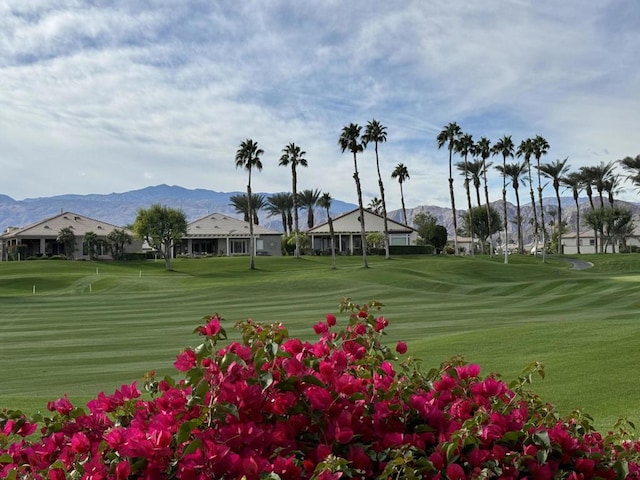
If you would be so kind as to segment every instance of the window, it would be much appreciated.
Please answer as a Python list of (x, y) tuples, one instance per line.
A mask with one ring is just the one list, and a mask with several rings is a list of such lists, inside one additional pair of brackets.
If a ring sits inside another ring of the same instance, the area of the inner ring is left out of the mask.
[(231, 250), (231, 254), (247, 254), (248, 252), (247, 240), (231, 240), (230, 245)]

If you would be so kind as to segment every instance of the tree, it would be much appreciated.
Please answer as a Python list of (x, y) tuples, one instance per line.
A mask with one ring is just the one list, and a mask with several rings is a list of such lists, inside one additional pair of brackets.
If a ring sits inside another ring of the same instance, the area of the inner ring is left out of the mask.
[(615, 166), (615, 162), (610, 162), (606, 163), (602, 162), (600, 164), (595, 166), (589, 167), (594, 184), (599, 195), (600, 202), (600, 206), (604, 207), (603, 193), (605, 190), (605, 186), (608, 180), (610, 180), (613, 175), (614, 170)]
[(389, 237), (388, 222), (383, 182), (380, 170), (379, 162), (378, 147), (379, 143), (384, 143), (387, 139), (386, 127), (381, 124), (377, 120), (373, 119), (367, 123), (362, 140), (364, 142), (365, 146), (370, 143), (374, 143), (375, 156), (379, 188), (381, 196), (381, 207), (384, 225), (384, 237), (385, 259), (390, 259), (389, 244)]
[(403, 163), (399, 163), (392, 172), (391, 177), (393, 178), (397, 178), (400, 186), (402, 208), (404, 221), (405, 226), (407, 223), (407, 218), (403, 190), (403, 184), (406, 180), (411, 179), (407, 167)]
[(124, 255), (125, 245), (130, 245), (133, 240), (132, 236), (125, 230), (116, 228), (111, 232), (107, 235), (106, 240), (107, 245), (110, 250), (112, 258), (116, 260), (120, 260), (124, 259)]
[[(477, 206), (481, 206), (481, 192), (480, 194), (482, 180), (483, 166), (483, 160), (479, 159), (475, 159), (468, 161), (466, 166), (466, 170), (467, 182), (472, 182), (476, 193)], [(457, 163), (458, 169), (464, 170), (464, 164)]]
[(369, 203), (367, 207), (369, 210), (379, 215), (381, 214), (382, 208), (382, 200), (377, 197), (374, 197)]
[(552, 180), (554, 189), (556, 194), (557, 204), (557, 217), (556, 228), (558, 241), (557, 245), (557, 253), (562, 253), (562, 230), (563, 226), (562, 221), (562, 210), (561, 199), (559, 191), (562, 177), (568, 172), (569, 168), (566, 164), (569, 158), (565, 158), (564, 160), (557, 160), (553, 162), (540, 165), (539, 170), (544, 176)]
[(259, 217), (258, 212), (267, 205), (264, 194), (251, 194), (251, 202), (247, 201), (247, 194), (230, 195), (230, 203), (235, 209), (237, 213), (242, 214), (245, 222), (249, 222), (249, 206), (250, 204), (252, 213), (251, 217), (254, 225), (259, 225)]
[(452, 156), (456, 140), (462, 135), (462, 130), (455, 122), (451, 122), (443, 128), (443, 130), (437, 135), (437, 143), (439, 149), (446, 145), (449, 153), (449, 187), (453, 218), (454, 231), (453, 233), (455, 254), (457, 255), (457, 218), (455, 206), (454, 183), (452, 167)]
[(640, 187), (640, 154), (635, 157), (628, 156), (618, 161), (621, 165), (629, 174), (626, 179), (631, 181), (634, 186)]
[(632, 213), (629, 209), (615, 205), (612, 207), (598, 207), (587, 212), (584, 216), (585, 222), (595, 230), (603, 232), (603, 244), (602, 253), (606, 253), (610, 242), (615, 253), (614, 241), (618, 240), (624, 243), (626, 238), (634, 231), (634, 225)]
[(570, 172), (560, 179), (560, 183), (571, 189), (576, 207), (576, 235), (577, 253), (581, 255), (580, 246), (580, 218), (579, 195), (580, 192), (584, 186), (582, 177), (579, 172)]
[[(253, 169), (262, 170), (262, 163), (260, 158), (265, 152), (257, 146), (259, 145), (251, 139), (247, 139), (240, 144), (235, 156), (235, 164), (236, 168), (240, 167), (246, 169), (248, 173), (247, 193), (248, 205), (247, 211), (252, 212), (252, 205), (251, 178)], [(252, 215), (249, 215), (250, 245), (249, 244), (250, 256), (250, 269), (255, 269), (255, 252), (253, 228), (253, 220)]]
[(321, 194), (320, 190), (316, 189), (312, 190), (310, 189), (306, 189), (298, 193), (298, 197), (297, 201), (301, 208), (305, 209), (307, 212), (307, 222), (308, 228), (312, 228), (315, 224), (314, 209), (317, 205)]
[(537, 251), (539, 240), (539, 229), (536, 202), (534, 192), (534, 186), (531, 174), (531, 157), (534, 155), (535, 149), (534, 139), (528, 138), (521, 141), (516, 151), (516, 155), (518, 158), (523, 157), (527, 172), (528, 178), (530, 198), (532, 207), (534, 231), (534, 242), (536, 251)]
[(414, 223), (418, 232), (419, 238), (417, 243), (421, 245), (429, 245), (433, 246), (436, 252), (441, 251), (447, 243), (447, 231), (445, 227), (438, 224), (435, 216), (427, 212), (420, 212), (414, 216)]
[(90, 260), (95, 260), (97, 257), (97, 248), (99, 244), (100, 240), (97, 234), (93, 231), (89, 231), (84, 234), (83, 239), (83, 246), (86, 250)]
[(366, 252), (366, 238), (365, 221), (361, 187), (357, 165), (357, 153), (363, 152), (366, 144), (360, 141), (360, 135), (361, 127), (356, 124), (352, 123), (347, 126), (343, 127), (338, 143), (343, 154), (347, 150), (352, 152), (354, 164), (354, 173), (353, 177), (356, 184), (359, 212), (359, 218), (361, 229), (361, 241), (363, 261), (363, 266), (368, 269), (368, 264)]
[[(271, 216), (280, 216), (283, 228), (284, 235), (287, 236), (288, 232), (289, 221), (292, 217), (293, 201), (293, 195), (288, 192), (282, 192), (280, 193), (272, 194), (267, 199), (266, 209)], [(293, 233), (291, 228), (289, 228), (289, 233)], [(296, 246), (296, 249), (299, 245), (299, 241)]]
[[(495, 155), (501, 154), (503, 158), (503, 169), (506, 169), (506, 159), (514, 156), (514, 145), (511, 136), (504, 135), (503, 137), (496, 142), (492, 149), (492, 153)], [(508, 224), (506, 200), (506, 176), (503, 175), (503, 187), (502, 191), (503, 203), (503, 223), (505, 235), (505, 239), (503, 247), (504, 257), (504, 263), (508, 264)]]
[[(543, 245), (542, 252), (542, 258), (543, 264), (546, 260), (546, 247), (547, 243), (546, 234), (544, 214), (543, 195), (543, 188), (541, 182), (540, 160), (542, 156), (547, 154), (550, 147), (546, 139), (539, 135), (535, 136), (532, 141), (533, 155), (536, 159), (539, 204), (540, 208), (540, 224), (542, 231), (542, 241)], [(537, 239), (536, 241), (536, 251), (537, 249)]]
[(295, 252), (295, 256), (299, 258), (300, 256), (300, 244), (298, 239), (299, 223), (297, 197), (297, 166), (307, 167), (308, 163), (304, 157), (307, 153), (301, 150), (300, 147), (290, 142), (282, 151), (282, 154), (279, 161), (279, 166), (291, 166), (292, 180), (292, 192), (293, 204), (294, 226), (295, 228), (294, 233), (296, 241)]
[[(593, 200), (593, 193), (594, 175), (591, 167), (584, 166), (579, 169), (579, 174), (587, 195), (592, 212), (595, 208)], [(603, 235), (602, 231), (597, 229), (594, 232), (594, 250), (597, 254), (598, 251), (599, 239), (598, 237)], [(602, 243), (600, 241), (600, 246)]]
[(473, 231), (483, 246), (483, 249), (489, 238), (500, 231), (500, 216), (497, 210), (491, 205), (488, 209), (484, 206), (474, 207), (471, 215), (467, 214), (463, 216), (464, 226), (465, 230), (469, 232)]
[(332, 269), (336, 269), (335, 237), (334, 232), (332, 219), (330, 213), (332, 199), (329, 193), (325, 192), (321, 196), (318, 201), (318, 205), (326, 210), (327, 218), (330, 234), (331, 251), (332, 259)]
[(524, 253), (522, 229), (522, 222), (521, 209), (519, 195), (519, 186), (521, 178), (525, 171), (526, 167), (526, 163), (513, 162), (515, 163), (509, 163), (505, 165), (497, 165), (496, 168), (506, 178), (508, 178), (513, 188), (516, 199), (516, 217), (518, 246), (518, 250), (520, 254)]
[[(469, 182), (468, 167), (468, 155), (473, 151), (474, 143), (471, 134), (462, 134), (459, 139), (455, 143), (455, 149), (463, 158), (462, 167), (464, 179), (465, 179), (464, 184), (468, 205), (468, 211), (471, 215), (471, 208), (472, 208)], [(471, 232), (471, 236), (472, 246), (474, 243), (473, 232)], [(472, 247), (471, 251), (471, 255), (474, 256), (474, 250)]]
[(138, 238), (145, 241), (164, 258), (166, 270), (171, 270), (172, 246), (184, 236), (187, 232), (187, 225), (186, 216), (183, 211), (158, 204), (153, 204), (147, 209), (139, 208), (133, 226), (133, 230)]
[(74, 254), (76, 246), (76, 237), (71, 227), (63, 227), (58, 233), (56, 240), (56, 242), (62, 245), (64, 250), (65, 256), (69, 259), (73, 259)]
[[(474, 145), (473, 154), (482, 159), (482, 172), (485, 197), (486, 218), (488, 222), (492, 221), (490, 209), (489, 196), (488, 191), (487, 172), (492, 164), (487, 161), (491, 154), (491, 144), (489, 139), (485, 137), (483, 137)], [(489, 252), (491, 257), (493, 255), (493, 237), (490, 236)], [(493, 229), (493, 225), (488, 225), (489, 230)], [(485, 243), (483, 243), (483, 250), (484, 252)]]

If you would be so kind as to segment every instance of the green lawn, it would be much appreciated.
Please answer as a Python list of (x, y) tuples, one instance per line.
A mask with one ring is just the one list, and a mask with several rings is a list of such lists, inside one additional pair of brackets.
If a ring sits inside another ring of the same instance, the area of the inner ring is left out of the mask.
[(166, 272), (162, 261), (119, 263), (44, 261), (0, 263), (0, 407), (19, 408), (31, 412), (44, 408), (47, 401), (66, 394), (80, 405), (98, 393), (141, 378), (150, 369), (162, 374), (173, 374), (172, 360), (181, 349), (198, 341), (192, 332), (204, 316), (216, 312), (224, 315), (232, 338), (238, 338), (232, 324), (250, 317), (257, 321), (282, 321), (293, 335), (313, 338), (312, 325), (330, 311), (337, 314), (339, 299), (345, 295), (362, 304), (373, 298), (386, 304), (383, 313), (389, 320), (389, 344), (406, 339), (411, 355), (423, 359), (425, 369), (435, 366), (457, 353), (482, 366), (483, 373), (498, 372), (507, 380), (514, 379), (527, 364), (538, 360), (545, 365), (547, 377), (534, 383), (534, 389), (565, 413), (581, 407), (593, 416), (599, 429), (609, 428), (620, 416), (640, 421), (640, 384), (633, 373), (640, 362), (640, 329), (636, 323), (640, 309), (640, 255), (607, 255), (586, 256), (595, 266), (587, 271), (572, 271), (565, 262), (551, 260), (542, 265), (540, 258), (512, 256), (507, 266), (501, 258), (422, 257), (370, 258), (370, 269), (363, 269), (361, 258), (339, 257), (337, 270), (331, 270), (329, 257), (257, 257), (257, 271), (248, 270), (249, 258), (176, 259), (173, 272)]

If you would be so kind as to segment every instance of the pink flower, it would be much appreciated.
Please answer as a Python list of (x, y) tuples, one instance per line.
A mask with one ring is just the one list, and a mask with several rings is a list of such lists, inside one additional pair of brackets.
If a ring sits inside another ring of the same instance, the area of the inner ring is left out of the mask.
[(399, 341), (396, 346), (396, 352), (400, 354), (405, 354), (407, 351), (407, 346), (406, 342), (400, 341)]
[(466, 476), (464, 470), (460, 465), (454, 463), (449, 465), (448, 465), (446, 470), (447, 476), (450, 480), (465, 480)]
[(90, 442), (87, 436), (83, 432), (79, 432), (74, 434), (71, 440), (71, 447), (73, 451), (80, 454), (88, 452), (90, 448)]
[(185, 372), (193, 368), (196, 364), (196, 354), (191, 349), (187, 349), (177, 356), (177, 358), (174, 364), (175, 368), (180, 371)]
[(326, 315), (326, 319), (327, 325), (331, 327), (336, 325), (337, 321), (335, 315), (331, 314), (333, 313), (329, 313)]
[(314, 325), (313, 324), (313, 329), (316, 334), (320, 335), (328, 332), (328, 328), (327, 324), (322, 322), (319, 322)]
[(200, 327), (198, 330), (202, 335), (209, 336), (214, 336), (219, 333), (221, 328), (219, 318), (216, 316), (211, 316), (209, 322), (204, 327)]

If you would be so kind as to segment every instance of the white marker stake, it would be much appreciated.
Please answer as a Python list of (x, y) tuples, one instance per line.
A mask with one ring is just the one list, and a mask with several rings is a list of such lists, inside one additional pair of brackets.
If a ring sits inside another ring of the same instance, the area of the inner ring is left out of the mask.
[(92, 291), (92, 284), (90, 283), (89, 286), (89, 290), (91, 294)]
[(37, 293), (36, 292), (36, 287), (37, 286), (33, 285), (33, 289), (31, 290), (33, 290), (33, 294)]

